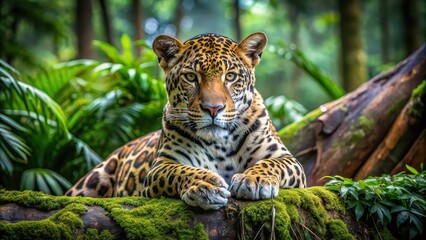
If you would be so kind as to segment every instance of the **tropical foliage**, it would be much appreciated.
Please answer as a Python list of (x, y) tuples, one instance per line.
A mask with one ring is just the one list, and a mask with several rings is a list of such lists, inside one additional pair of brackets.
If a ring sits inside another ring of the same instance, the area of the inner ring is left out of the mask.
[(153, 78), (158, 75), (156, 59), (144, 42), (134, 43), (144, 47), (143, 55), (138, 58), (133, 55), (134, 47), (128, 36), (124, 35), (121, 40), (122, 52), (103, 42), (98, 42), (94, 44), (108, 56), (110, 62), (102, 62), (91, 60), (77, 60), (64, 63), (32, 75), (21, 75), (6, 63), (1, 61), (0, 70), (1, 88), (6, 90), (0, 92), (0, 164), (2, 176), (0, 186), (12, 189), (26, 189), (41, 190), (47, 193), (60, 194), (73, 182), (91, 169), (117, 147), (149, 131), (159, 128), (159, 121), (166, 98), (162, 81)]
[[(354, 181), (348, 178), (338, 176), (332, 177), (327, 177), (331, 179), (326, 185), (329, 190), (336, 191), (345, 202), (348, 209), (353, 211), (357, 220), (362, 219), (371, 220), (375, 226), (380, 227), (387, 226), (391, 229), (397, 229), (401, 237), (407, 239), (412, 239), (419, 235), (423, 232), (426, 221), (426, 170), (418, 171), (410, 166), (406, 166), (408, 170), (411, 174), (401, 173), (393, 176), (387, 175), (380, 177), (369, 177), (364, 180)], [(405, 228), (408, 232), (400, 232)]]
[(10, 188), (20, 188), (39, 189), (49, 193), (53, 192), (57, 194), (62, 194), (62, 188), (70, 187), (70, 183), (63, 177), (54, 171), (50, 169), (57, 164), (60, 157), (58, 154), (65, 142), (76, 141), (80, 141), (69, 133), (66, 123), (66, 119), (61, 107), (44, 92), (26, 83), (17, 80), (20, 74), (6, 63), (2, 61), (0, 63), (0, 84), (3, 91), (0, 92), (0, 146), (0, 163), (2, 175), (2, 181), (1, 185)]
[(265, 104), (267, 108), (274, 125), (278, 130), (289, 124), (297, 121), (303, 118), (303, 116), (307, 113), (307, 109), (302, 105), (294, 100), (288, 98), (282, 95), (278, 96), (273, 96), (265, 99)]

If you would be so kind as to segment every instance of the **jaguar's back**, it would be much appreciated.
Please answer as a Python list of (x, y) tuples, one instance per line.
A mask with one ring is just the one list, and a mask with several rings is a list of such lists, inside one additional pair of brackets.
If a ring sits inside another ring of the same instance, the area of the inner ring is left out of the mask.
[(292, 156), (282, 143), (272, 125), (262, 99), (254, 87), (255, 82), (254, 67), (258, 64), (263, 49), (266, 43), (266, 36), (262, 33), (254, 33), (238, 44), (228, 38), (214, 34), (199, 35), (183, 43), (167, 35), (160, 35), (154, 40), (153, 48), (166, 75), (166, 88), (168, 95), (168, 102), (163, 110), (162, 131), (158, 131), (133, 141), (115, 151), (102, 163), (80, 180), (67, 194), (100, 197), (139, 195), (150, 197), (168, 196), (173, 197), (179, 196), (190, 205), (199, 206), (205, 209), (216, 209), (226, 204), (231, 192), (236, 198), (253, 199), (271, 198), (277, 195), (279, 187), (305, 187), (306, 181), (302, 166)]

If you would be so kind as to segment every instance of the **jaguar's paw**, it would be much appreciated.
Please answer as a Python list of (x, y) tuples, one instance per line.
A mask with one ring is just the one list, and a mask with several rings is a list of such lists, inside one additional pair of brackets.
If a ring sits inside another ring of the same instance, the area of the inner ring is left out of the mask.
[(209, 181), (200, 180), (196, 182), (181, 193), (181, 199), (185, 201), (190, 206), (200, 207), (205, 210), (212, 209), (218, 209), (226, 205), (231, 194), (228, 190), (228, 186), (222, 178), (221, 180)]
[(241, 199), (255, 200), (260, 199), (269, 199), (274, 197), (278, 195), (279, 188), (279, 184), (278, 179), (274, 176), (266, 176), (252, 175), (241, 173), (243, 174), (235, 174), (232, 179), (230, 187), (231, 194), (235, 197)]

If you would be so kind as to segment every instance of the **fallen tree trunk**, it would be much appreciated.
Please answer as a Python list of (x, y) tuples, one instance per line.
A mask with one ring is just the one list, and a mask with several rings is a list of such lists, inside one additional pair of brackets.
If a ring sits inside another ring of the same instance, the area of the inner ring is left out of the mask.
[(425, 130), (425, 111), (426, 83), (421, 84), (426, 78), (426, 46), (423, 47), (389, 71), (377, 76), (354, 91), (335, 101), (325, 104), (307, 115), (304, 119), (281, 130), (279, 134), (288, 148), (299, 160), (303, 165), (307, 174), (309, 186), (322, 185), (325, 180), (321, 177), (337, 175), (359, 179), (372, 175), (379, 175), (383, 173), (394, 173), (404, 170), (406, 163), (419, 167), (420, 163), (426, 161)]
[(56, 197), (37, 192), (27, 191), (21, 192), (0, 190), (0, 239), (73, 239), (77, 238), (96, 239), (212, 239), (263, 239), (272, 236), (276, 239), (304, 239), (308, 237), (315, 239), (370, 239), (374, 233), (367, 225), (361, 222), (356, 222), (353, 216), (346, 212), (338, 197), (333, 193), (326, 190), (322, 187), (281, 190), (279, 196), (273, 200), (255, 201), (248, 202), (231, 199), (229, 204), (223, 209), (216, 211), (206, 211), (196, 208), (189, 207), (180, 200), (174, 199), (148, 199), (140, 197), (112, 198), (99, 199), (78, 197)]

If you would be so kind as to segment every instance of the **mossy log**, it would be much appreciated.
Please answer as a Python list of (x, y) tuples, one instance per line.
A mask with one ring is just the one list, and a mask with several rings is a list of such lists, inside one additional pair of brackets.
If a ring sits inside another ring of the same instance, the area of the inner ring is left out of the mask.
[(276, 239), (304, 239), (309, 236), (313, 239), (370, 239), (372, 232), (365, 223), (355, 221), (354, 217), (346, 211), (337, 196), (321, 187), (313, 187), (305, 189), (282, 189), (278, 196), (272, 200), (254, 201), (239, 201), (232, 199), (226, 207), (217, 211), (207, 211), (190, 207), (180, 200), (164, 198), (158, 199), (150, 199), (139, 197), (109, 198), (99, 199), (84, 197), (51, 196), (40, 192), (24, 191), (24, 192), (0, 190), (0, 239), (73, 239), (77, 238), (98, 239), (252, 239), (262, 239), (272, 236)]
[(425, 109), (426, 99), (426, 51), (426, 45), (390, 70), (375, 77), (352, 92), (335, 101), (325, 104), (308, 114), (300, 121), (290, 125), (278, 132), (285, 144), (304, 166), (309, 186), (322, 185), (325, 180), (321, 177), (337, 175), (358, 179), (362, 179), (368, 176), (400, 172), (404, 170), (406, 164), (419, 168), (419, 164), (426, 161), (426, 134), (425, 130), (426, 124)]

